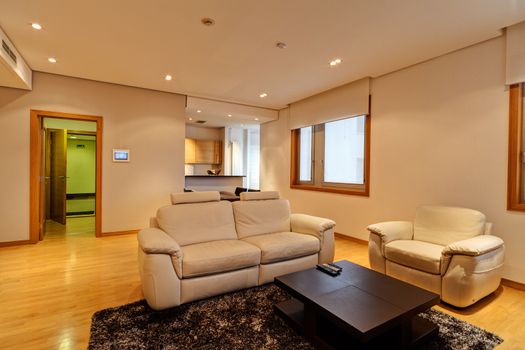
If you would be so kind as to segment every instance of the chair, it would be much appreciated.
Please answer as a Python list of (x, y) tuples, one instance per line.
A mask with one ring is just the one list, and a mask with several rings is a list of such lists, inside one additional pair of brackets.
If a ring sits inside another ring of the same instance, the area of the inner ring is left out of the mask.
[(503, 266), (505, 249), (503, 240), (490, 234), (492, 224), (487, 222), (483, 213), (471, 209), (435, 206), (424, 206), (417, 209), (414, 222), (404, 221), (394, 221), (378, 223), (368, 226), (370, 233), (368, 246), (370, 266), (377, 271), (439, 294), (442, 301), (457, 307), (467, 307), (496, 290), (500, 283)]

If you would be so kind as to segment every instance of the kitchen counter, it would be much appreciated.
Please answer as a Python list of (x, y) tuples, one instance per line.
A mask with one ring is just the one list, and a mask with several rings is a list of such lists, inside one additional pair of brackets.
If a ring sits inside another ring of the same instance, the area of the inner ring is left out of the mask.
[(207, 177), (205, 178), (212, 177), (216, 178), (227, 177), (247, 177), (244, 175), (185, 175), (185, 177)]
[(243, 187), (245, 176), (241, 175), (185, 175), (185, 188), (194, 190), (199, 191), (206, 191), (211, 190), (231, 192), (235, 192), (235, 187)]

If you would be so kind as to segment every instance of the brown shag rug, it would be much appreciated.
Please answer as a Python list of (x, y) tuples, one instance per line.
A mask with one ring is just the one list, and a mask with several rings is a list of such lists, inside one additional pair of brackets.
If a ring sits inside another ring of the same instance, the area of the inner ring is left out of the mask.
[[(226, 349), (230, 350), (267, 349), (313, 349), (310, 343), (284, 323), (273, 311), (273, 305), (291, 297), (273, 284), (253, 288), (183, 305), (162, 311), (153, 311), (144, 300), (114, 308), (104, 309), (93, 314), (89, 346), (91, 350), (107, 349), (161, 349), (165, 350), (180, 349)], [(439, 335), (425, 346), (424, 349), (435, 350), (492, 349), (503, 341), (500, 337), (470, 324), (438, 311), (432, 309), (420, 315), (439, 325)]]

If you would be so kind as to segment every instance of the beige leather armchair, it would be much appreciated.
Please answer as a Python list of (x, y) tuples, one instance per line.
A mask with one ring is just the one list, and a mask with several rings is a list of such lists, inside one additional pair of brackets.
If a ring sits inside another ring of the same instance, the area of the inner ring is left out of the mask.
[(504, 259), (504, 241), (498, 237), (490, 235), (492, 225), (486, 222), (485, 215), (475, 210), (463, 208), (431, 206), (424, 206), (417, 209), (414, 222), (404, 221), (396, 221), (384, 222), (367, 226), (370, 233), (368, 249), (370, 266), (377, 271), (439, 294), (444, 302), (459, 307), (466, 307), (495, 291), (500, 283)]

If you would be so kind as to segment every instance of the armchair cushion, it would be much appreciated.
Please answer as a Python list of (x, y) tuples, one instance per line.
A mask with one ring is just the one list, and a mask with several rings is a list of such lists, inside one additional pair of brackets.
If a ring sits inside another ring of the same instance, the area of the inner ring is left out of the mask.
[(260, 263), (261, 251), (256, 247), (240, 240), (235, 239), (233, 240), (223, 240), (189, 245), (182, 247), (184, 258), (182, 262), (182, 277), (185, 278), (208, 275), (240, 269), (258, 265)]
[(139, 231), (138, 238), (139, 246), (145, 253), (150, 254), (165, 254), (172, 255), (180, 257), (182, 252), (180, 247), (178, 243), (169, 236), (163, 231), (157, 228), (147, 228)]
[(459, 254), (463, 255), (476, 256), (484, 254), (502, 247), (504, 243), (502, 239), (498, 237), (489, 235), (482, 235), (459, 241), (454, 242), (445, 247), (443, 251), (443, 255), (448, 255)]
[(486, 219), (484, 214), (478, 211), (472, 209), (451, 207), (433, 206), (422, 206), (417, 209), (414, 224), (414, 235), (413, 239), (441, 245), (445, 246), (453, 242), (473, 237), (485, 233), (485, 223)]
[(291, 232), (278, 232), (280, 233), (275, 233), (252, 236), (243, 239), (243, 241), (250, 243), (257, 247), (261, 250), (261, 263), (264, 264), (287, 260), (318, 253), (320, 249), (320, 243), (319, 239), (311, 235)]
[(385, 245), (384, 250), (385, 257), (389, 260), (405, 266), (408, 266), (427, 273), (440, 275), (441, 257), (444, 246), (425, 242), (412, 240), (395, 240)]

